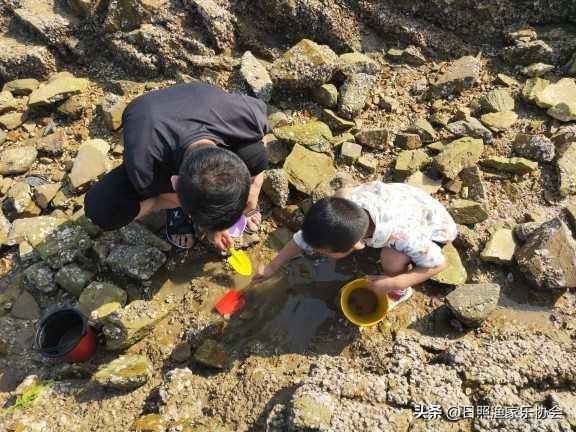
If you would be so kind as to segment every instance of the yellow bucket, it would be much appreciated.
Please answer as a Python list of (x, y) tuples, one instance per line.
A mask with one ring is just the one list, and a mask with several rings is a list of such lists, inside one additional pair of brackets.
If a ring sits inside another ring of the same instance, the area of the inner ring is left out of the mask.
[(340, 302), (341, 308), (346, 318), (352, 323), (361, 327), (369, 327), (375, 325), (384, 319), (388, 311), (388, 298), (386, 294), (380, 295), (377, 296), (378, 302), (377, 309), (372, 313), (365, 315), (358, 315), (351, 309), (349, 304), (351, 294), (358, 289), (365, 288), (369, 282), (365, 279), (355, 279), (342, 287), (340, 295)]

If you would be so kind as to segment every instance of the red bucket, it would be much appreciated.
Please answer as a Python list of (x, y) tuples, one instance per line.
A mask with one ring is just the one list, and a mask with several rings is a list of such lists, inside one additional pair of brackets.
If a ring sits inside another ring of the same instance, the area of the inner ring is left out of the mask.
[(87, 317), (75, 308), (63, 308), (50, 313), (41, 320), (37, 327), (35, 338), (35, 346), (45, 358), (54, 359), (66, 360), (70, 362), (82, 362), (86, 361), (92, 357), (96, 350), (96, 339), (94, 330), (89, 326)]

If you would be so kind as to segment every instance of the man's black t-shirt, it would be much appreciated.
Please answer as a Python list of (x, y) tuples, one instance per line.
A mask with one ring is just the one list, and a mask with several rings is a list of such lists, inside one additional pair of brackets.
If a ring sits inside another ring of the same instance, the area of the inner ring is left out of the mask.
[(264, 102), (249, 96), (237, 94), (230, 94), (216, 87), (205, 84), (183, 84), (147, 93), (133, 100), (124, 111), (122, 122), (124, 142), (124, 163), (130, 180), (136, 190), (144, 196), (152, 196), (170, 190), (170, 176), (177, 174), (184, 152), (189, 144), (203, 138), (211, 139), (220, 146), (228, 149), (237, 154), (246, 164), (252, 176), (256, 175), (268, 168), (267, 153), (260, 139), (269, 131), (266, 119), (266, 106)]

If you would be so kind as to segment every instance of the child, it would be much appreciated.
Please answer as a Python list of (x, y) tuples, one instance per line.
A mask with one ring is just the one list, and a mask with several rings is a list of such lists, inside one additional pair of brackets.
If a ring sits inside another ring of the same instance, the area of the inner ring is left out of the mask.
[(369, 282), (369, 288), (379, 294), (385, 293), (389, 296), (391, 309), (412, 295), (412, 286), (423, 282), (445, 269), (445, 260), (440, 246), (453, 241), (457, 234), (456, 224), (445, 208), (436, 200), (420, 189), (406, 184), (394, 183), (387, 184), (377, 181), (353, 188), (339, 190), (334, 196), (319, 200), (311, 207), (304, 220), (302, 228), (266, 267), (260, 270), (254, 278), (254, 282), (261, 282), (269, 278), (284, 264), (303, 251), (314, 252), (336, 259), (344, 258), (352, 252), (368, 246), (381, 249), (380, 258), (383, 274), (364, 276)]

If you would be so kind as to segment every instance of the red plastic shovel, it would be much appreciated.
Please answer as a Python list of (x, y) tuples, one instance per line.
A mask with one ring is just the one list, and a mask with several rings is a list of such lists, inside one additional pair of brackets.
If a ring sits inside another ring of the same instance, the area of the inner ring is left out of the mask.
[(245, 299), (243, 294), (239, 291), (231, 289), (216, 303), (215, 308), (217, 312), (224, 316), (229, 316), (237, 312), (243, 308), (245, 304)]

